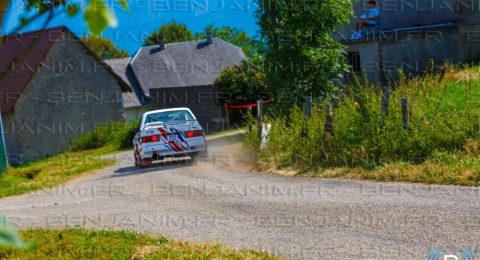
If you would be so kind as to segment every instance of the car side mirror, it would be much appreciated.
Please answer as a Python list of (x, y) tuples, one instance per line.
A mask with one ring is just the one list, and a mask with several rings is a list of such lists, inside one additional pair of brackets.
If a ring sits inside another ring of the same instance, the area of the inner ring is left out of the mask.
[(133, 130), (135, 135), (136, 134), (139, 132), (139, 128), (136, 128)]

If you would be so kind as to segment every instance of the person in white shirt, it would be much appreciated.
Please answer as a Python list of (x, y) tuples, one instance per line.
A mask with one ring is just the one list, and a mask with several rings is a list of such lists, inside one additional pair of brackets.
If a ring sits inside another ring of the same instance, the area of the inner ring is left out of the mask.
[(360, 20), (357, 21), (355, 25), (355, 30), (352, 35), (350, 39), (353, 40), (357, 40), (363, 38), (362, 32), (362, 28), (366, 26), (367, 27), (373, 27), (377, 25), (379, 21), (380, 9), (376, 0), (370, 0), (369, 2), (368, 0), (369, 9), (370, 9), (368, 13), (360, 16)]

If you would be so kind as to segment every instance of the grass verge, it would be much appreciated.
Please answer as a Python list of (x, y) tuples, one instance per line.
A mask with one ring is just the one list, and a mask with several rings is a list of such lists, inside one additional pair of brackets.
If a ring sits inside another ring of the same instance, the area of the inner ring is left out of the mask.
[(80, 229), (51, 230), (39, 229), (34, 229), (32, 230), (20, 231), (21, 236), (27, 241), (33, 241), (33, 248), (27, 251), (15, 250), (0, 250), (0, 259), (119, 259), (280, 259), (271, 255), (250, 250), (241, 250), (217, 244), (203, 244), (169, 240), (161, 236), (155, 236), (124, 231), (96, 231)]
[(112, 146), (107, 146), (101, 148), (87, 151), (69, 152), (43, 159), (20, 166), (16, 167), (9, 167), (5, 173), (0, 176), (0, 198), (3, 197), (22, 194), (38, 190), (52, 187), (68, 181), (86, 172), (105, 167), (114, 164), (114, 160), (100, 158), (99, 156), (106, 153), (113, 152), (116, 148)]
[(296, 164), (280, 165), (273, 162), (257, 162), (258, 170), (271, 173), (283, 175), (307, 177), (330, 178), (340, 178), (364, 180), (369, 180), (381, 182), (401, 182), (450, 185), (480, 186), (480, 157), (462, 153), (435, 153), (431, 158), (420, 163), (399, 161), (379, 165), (371, 164), (355, 167), (342, 166), (338, 167), (307, 167), (302, 163)]
[[(480, 82), (478, 78), (480, 67), (459, 70), (455, 69), (437, 74), (427, 73), (421, 77), (409, 78), (401, 76), (397, 85), (389, 90), (388, 109), (381, 110), (386, 104), (383, 100), (384, 94), (380, 88), (369, 84), (366, 80), (355, 79), (352, 86), (345, 86), (338, 94), (339, 98), (334, 103), (330, 100), (315, 100), (311, 115), (306, 118), (300, 106), (294, 106), (287, 114), (272, 114), (264, 118), (264, 122), (272, 124), (265, 149), (258, 149), (258, 135), (254, 132), (248, 134), (247, 145), (255, 155), (261, 170), (316, 177), (337, 177), (383, 181), (394, 181), (436, 184), (446, 184), (480, 186)], [(253, 127), (256, 123), (253, 117), (249, 122)], [(332, 112), (326, 112), (329, 104)]]

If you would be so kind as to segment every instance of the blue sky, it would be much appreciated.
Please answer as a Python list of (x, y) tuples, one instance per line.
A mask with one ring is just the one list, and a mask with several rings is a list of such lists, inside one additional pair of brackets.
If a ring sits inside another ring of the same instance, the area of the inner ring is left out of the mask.
[[(123, 10), (115, 0), (108, 0), (109, 5), (115, 12), (119, 23), (116, 28), (109, 28), (103, 32), (102, 36), (110, 38), (119, 47), (125, 49), (132, 54), (140, 47), (143, 38), (150, 33), (163, 24), (169, 22), (173, 19), (179, 22), (184, 23), (194, 32), (203, 31), (204, 27), (209, 24), (213, 24), (216, 26), (228, 25), (237, 27), (246, 31), (251, 35), (255, 35), (258, 29), (254, 15), (255, 11), (258, 7), (254, 0), (127, 0), (130, 8), (130, 13)], [(49, 27), (64, 25), (68, 27), (75, 33), (80, 36), (88, 33), (87, 27), (83, 19), (82, 14), (78, 14), (74, 17), (68, 17), (64, 14), (55, 17), (50, 24)], [(2, 33), (8, 33), (18, 25), (20, 16), (25, 13), (23, 0), (11, 0), (11, 4)], [(24, 31), (36, 30), (42, 26), (42, 21), (40, 20), (28, 26)], [(87, 4), (85, 1), (75, 0), (71, 2), (77, 3), (82, 6)]]

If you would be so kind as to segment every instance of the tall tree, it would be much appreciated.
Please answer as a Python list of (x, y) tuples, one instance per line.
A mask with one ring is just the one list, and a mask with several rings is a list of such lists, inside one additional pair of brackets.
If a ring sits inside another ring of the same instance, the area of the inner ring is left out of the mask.
[(153, 45), (157, 44), (158, 38), (159, 36), (163, 37), (164, 43), (180, 42), (185, 41), (193, 40), (195, 39), (192, 33), (188, 27), (184, 24), (179, 23), (175, 21), (163, 25), (159, 28), (153, 32), (146, 38), (144, 39), (143, 46)]
[(345, 68), (344, 63), (344, 47), (332, 37), (335, 29), (348, 22), (352, 11), (352, 0), (295, 1), (291, 0), (258, 0), (260, 7), (256, 13), (261, 30), (261, 35), (265, 41), (266, 47), (263, 53), (266, 61), (268, 84), (279, 92), (295, 93), (301, 95), (327, 96), (333, 88), (334, 81)]
[(113, 44), (111, 40), (107, 38), (103, 38), (99, 36), (95, 36), (91, 35), (93, 36), (84, 36), (82, 37), (82, 41), (86, 43), (96, 54), (104, 60), (109, 59), (128, 57), (129, 55), (127, 51), (123, 49), (119, 49)]

